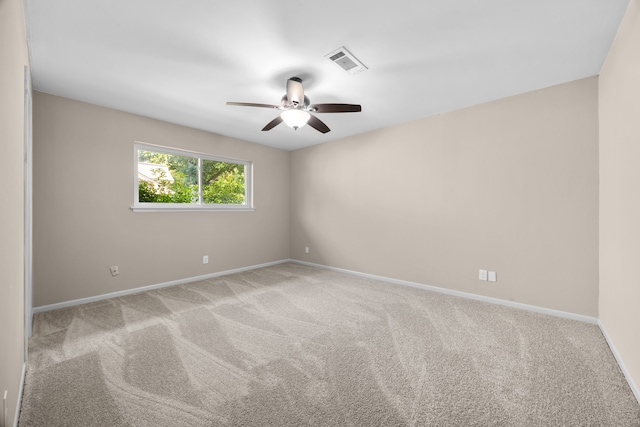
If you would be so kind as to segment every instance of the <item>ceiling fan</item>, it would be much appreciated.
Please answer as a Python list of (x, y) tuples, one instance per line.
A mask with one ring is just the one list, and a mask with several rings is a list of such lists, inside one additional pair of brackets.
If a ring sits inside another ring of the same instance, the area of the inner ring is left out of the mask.
[(265, 126), (261, 131), (268, 131), (284, 121), (289, 126), (295, 130), (307, 124), (322, 133), (326, 133), (330, 131), (329, 127), (323, 122), (311, 113), (328, 113), (361, 112), (361, 106), (354, 104), (326, 103), (324, 104), (310, 104), (309, 98), (304, 93), (301, 79), (297, 77), (292, 77), (287, 80), (286, 89), (286, 93), (282, 98), (279, 105), (262, 104), (258, 103), (228, 102), (227, 105), (244, 106), (278, 109), (282, 111), (279, 115)]

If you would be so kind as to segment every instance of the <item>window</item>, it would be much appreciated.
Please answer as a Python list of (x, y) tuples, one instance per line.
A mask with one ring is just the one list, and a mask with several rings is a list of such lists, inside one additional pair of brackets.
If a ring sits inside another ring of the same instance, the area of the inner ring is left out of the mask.
[(252, 210), (251, 183), (252, 162), (218, 157), (171, 148), (135, 143), (134, 148), (135, 157), (134, 162), (134, 211), (215, 210)]

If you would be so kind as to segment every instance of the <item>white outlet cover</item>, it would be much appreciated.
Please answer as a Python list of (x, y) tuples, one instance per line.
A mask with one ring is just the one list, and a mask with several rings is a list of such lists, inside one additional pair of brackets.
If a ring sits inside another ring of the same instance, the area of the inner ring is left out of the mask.
[(203, 256), (203, 264), (207, 264), (209, 261), (209, 260), (208, 256)]
[(489, 271), (480, 269), (479, 272), (479, 277), (478, 275), (479, 280), (483, 281), (487, 281), (488, 273), (488, 272)]
[(494, 271), (489, 271), (488, 274), (488, 281), (492, 282), (496, 282), (497, 280), (497, 273)]

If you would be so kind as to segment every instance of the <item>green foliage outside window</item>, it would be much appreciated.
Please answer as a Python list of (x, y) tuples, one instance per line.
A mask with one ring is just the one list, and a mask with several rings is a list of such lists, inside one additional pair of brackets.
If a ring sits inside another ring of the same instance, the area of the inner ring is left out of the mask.
[[(198, 203), (199, 197), (199, 187), (198, 158), (143, 150), (138, 149), (139, 173), (141, 168), (140, 164), (145, 164), (150, 177), (138, 178), (138, 195), (140, 203), (171, 203), (194, 204)], [(240, 205), (245, 204), (245, 165), (241, 164), (201, 158), (201, 167), (202, 204), (233, 204)], [(157, 169), (152, 165), (158, 165)]]

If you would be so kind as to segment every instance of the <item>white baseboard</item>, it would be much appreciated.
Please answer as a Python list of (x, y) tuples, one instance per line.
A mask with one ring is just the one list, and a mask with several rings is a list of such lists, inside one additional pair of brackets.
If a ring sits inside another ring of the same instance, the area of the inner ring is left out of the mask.
[(621, 357), (617, 351), (604, 326), (600, 320), (598, 324), (603, 335), (608, 344), (610, 349), (614, 356), (634, 395), (640, 405), (640, 389), (636, 386)]
[(381, 276), (364, 273), (318, 264), (292, 259), (291, 262), (300, 264), (354, 275), (391, 283), (418, 288), (459, 297), (481, 301), (544, 314), (594, 324), (598, 324), (599, 320), (594, 317), (531, 305), (490, 297), (459, 291), (418, 283)]
[(291, 261), (287, 259), (255, 265), (198, 276), (139, 287), (90, 297), (77, 299), (69, 301), (36, 307), (33, 308), (33, 314), (89, 303), (111, 298), (118, 297), (181, 284), (202, 280), (260, 268), (272, 266)]
[(121, 291), (37, 307), (32, 308), (34, 314), (73, 306), (147, 291), (226, 275), (291, 262), (314, 267), (321, 268), (396, 284), (418, 288), (441, 293), (525, 310), (599, 325), (599, 320), (594, 317), (510, 301), (459, 291), (413, 282), (365, 273), (293, 259), (284, 259), (277, 261), (255, 265), (198, 276), (165, 282)]
[(25, 381), (27, 364), (23, 363), (20, 385), (18, 395), (16, 406), (13, 426), (16, 427), (18, 426), (20, 412), (21, 406), (24, 387)]

